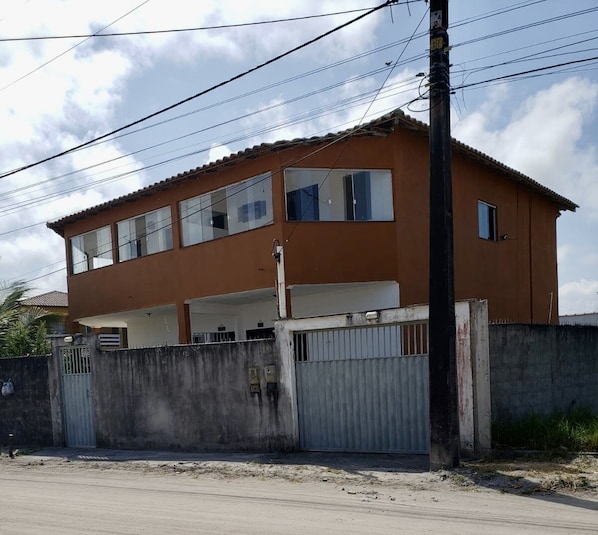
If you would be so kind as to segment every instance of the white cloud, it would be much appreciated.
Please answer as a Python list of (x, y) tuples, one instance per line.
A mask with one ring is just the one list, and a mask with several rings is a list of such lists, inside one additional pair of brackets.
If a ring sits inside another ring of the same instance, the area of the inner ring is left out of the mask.
[(228, 146), (216, 143), (214, 143), (211, 147), (208, 154), (208, 158), (206, 163), (213, 162), (223, 158), (230, 155), (232, 151)]
[[(513, 103), (514, 94), (505, 87), (491, 92), (481, 106), (462, 116), (453, 129), (453, 135), (458, 139), (486, 153), (578, 203), (581, 208), (574, 214), (568, 214), (563, 233), (559, 230), (559, 245), (558, 252), (559, 274), (562, 284), (559, 290), (561, 314), (582, 313), (598, 309), (597, 281), (580, 276), (596, 263), (596, 250), (594, 237), (598, 229), (598, 162), (595, 144), (585, 144), (587, 130), (592, 128), (598, 95), (598, 84), (582, 78), (572, 77), (536, 93), (514, 106), (505, 115), (509, 102)], [(576, 227), (572, 221), (573, 217), (578, 222)]]
[(574, 76), (533, 95), (514, 108), (501, 128), (497, 128), (494, 115), (498, 109), (505, 111), (501, 103), (505, 98), (505, 93), (493, 93), (482, 107), (463, 117), (452, 132), (454, 136), (566, 196), (579, 203), (586, 215), (592, 219), (598, 219), (598, 183), (595, 179), (598, 173), (598, 156), (593, 146), (588, 147), (581, 144), (583, 134), (593, 117), (598, 97), (598, 84)]
[(589, 313), (598, 312), (598, 280), (591, 280), (581, 279), (581, 280), (566, 283), (559, 288), (559, 315)]

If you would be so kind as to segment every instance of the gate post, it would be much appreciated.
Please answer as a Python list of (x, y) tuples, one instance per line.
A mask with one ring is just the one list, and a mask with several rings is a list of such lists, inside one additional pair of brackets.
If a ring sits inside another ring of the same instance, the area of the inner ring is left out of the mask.
[(290, 320), (275, 320), (276, 345), (279, 356), (280, 369), (279, 372), (279, 378), (281, 382), (288, 390), (291, 403), (291, 414), (292, 440), (294, 444), (294, 449), (299, 451), (299, 430), (298, 417), (297, 394), (295, 371), (295, 365), (293, 337), (293, 331), (289, 329)]
[(52, 337), (51, 342), (51, 356), (48, 360), (48, 381), (53, 439), (53, 445), (56, 447), (64, 447), (65, 443), (62, 403), (61, 372), (61, 355), (60, 348), (64, 343), (63, 336)]
[(468, 300), (457, 302), (455, 306), (456, 314), (456, 347), (459, 405), (460, 446), (462, 453), (466, 456), (487, 454), (491, 448), (491, 427), (489, 361), (487, 301)]

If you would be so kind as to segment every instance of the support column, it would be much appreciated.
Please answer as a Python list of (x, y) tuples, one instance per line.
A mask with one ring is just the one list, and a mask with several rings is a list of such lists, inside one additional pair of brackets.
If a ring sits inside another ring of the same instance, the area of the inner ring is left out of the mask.
[(192, 340), (191, 329), (190, 313), (189, 304), (182, 302), (177, 302), (178, 335), (179, 343), (182, 344), (190, 344)]

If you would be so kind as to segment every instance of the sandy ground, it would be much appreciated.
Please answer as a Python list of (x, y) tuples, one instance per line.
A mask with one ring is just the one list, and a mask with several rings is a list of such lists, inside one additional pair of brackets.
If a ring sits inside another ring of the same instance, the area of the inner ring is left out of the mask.
[(96, 470), (123, 470), (143, 473), (178, 474), (190, 477), (274, 479), (293, 482), (330, 482), (338, 485), (357, 486), (364, 489), (374, 486), (390, 490), (396, 486), (412, 488), (416, 490), (434, 490), (441, 485), (453, 490), (468, 491), (491, 489), (505, 493), (582, 495), (598, 499), (598, 455), (592, 454), (552, 457), (531, 454), (480, 460), (463, 460), (460, 467), (451, 471), (429, 472), (427, 456), (417, 455), (340, 454), (332, 453), (258, 454), (246, 453), (189, 453), (61, 448), (51, 448), (37, 451), (17, 451), (14, 459), (9, 458), (5, 450), (0, 457), (0, 468), (7, 463), (25, 468), (44, 467), (55, 471)]
[(598, 459), (590, 455), (555, 461), (533, 459), (501, 461), (466, 461), (458, 470), (429, 473), (426, 456), (325, 454), (321, 453), (277, 454), (198, 454), (101, 450), (52, 449), (19, 454), (12, 460), (4, 452), (0, 458), (0, 534), (159, 534), (167, 533), (268, 534), (303, 535), (311, 533), (341, 534), (435, 533), (450, 534), (543, 534), (598, 533)]

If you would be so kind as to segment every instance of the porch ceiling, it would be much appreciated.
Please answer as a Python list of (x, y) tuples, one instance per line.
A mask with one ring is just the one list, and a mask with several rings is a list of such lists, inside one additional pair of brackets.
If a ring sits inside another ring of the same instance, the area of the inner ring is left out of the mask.
[(107, 327), (114, 327), (123, 328), (127, 327), (127, 323), (131, 323), (137, 321), (153, 316), (176, 315), (176, 307), (173, 303), (169, 305), (165, 305), (134, 310), (117, 313), (74, 319), (82, 325), (94, 328)]
[[(146, 319), (150, 316), (177, 315), (175, 303), (166, 305), (97, 316), (74, 319), (81, 324), (92, 328), (107, 327), (126, 327), (127, 323), (131, 323)], [(267, 301), (275, 301), (276, 297), (275, 288), (270, 287), (235, 293), (209, 296), (185, 300), (193, 310), (193, 305), (216, 305), (232, 307)], [(361, 288), (373, 287), (382, 284), (388, 284), (389, 280), (372, 282), (339, 283), (333, 284), (309, 284), (288, 286), (293, 297), (306, 296), (325, 293), (340, 292)]]

